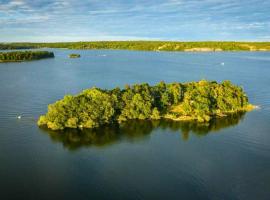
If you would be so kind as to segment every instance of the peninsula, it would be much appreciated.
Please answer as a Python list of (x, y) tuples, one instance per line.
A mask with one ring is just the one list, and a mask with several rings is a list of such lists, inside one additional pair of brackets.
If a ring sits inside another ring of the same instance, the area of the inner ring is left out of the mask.
[(43, 51), (12, 51), (10, 52), (0, 52), (0, 63), (3, 62), (19, 62), (26, 61), (37, 60), (47, 58), (52, 58), (54, 57), (54, 53), (53, 52)]
[(146, 83), (133, 85), (133, 86), (126, 85), (125, 89), (116, 88), (111, 90), (106, 90), (94, 87), (86, 90), (75, 96), (67, 95), (62, 99), (48, 106), (48, 113), (39, 117), (38, 126), (45, 126), (53, 130), (62, 130), (66, 128), (95, 128), (106, 124), (115, 123), (121, 123), (125, 121), (134, 119), (147, 120), (153, 120), (162, 118), (174, 120), (193, 120), (199, 122), (208, 122), (213, 118), (224, 117), (228, 114), (251, 110), (254, 106), (249, 104), (247, 96), (241, 87), (234, 85), (229, 81), (224, 81), (220, 83), (213, 81), (202, 80), (198, 82), (178, 83), (172, 83), (168, 84), (161, 82), (155, 86), (151, 86)]

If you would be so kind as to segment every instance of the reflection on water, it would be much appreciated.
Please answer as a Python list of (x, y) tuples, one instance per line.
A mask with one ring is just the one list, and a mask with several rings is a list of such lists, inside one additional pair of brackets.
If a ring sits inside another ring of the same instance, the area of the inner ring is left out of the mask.
[(89, 147), (96, 146), (102, 147), (117, 143), (123, 140), (127, 140), (133, 142), (147, 139), (150, 134), (156, 129), (168, 129), (173, 132), (179, 132), (181, 135), (183, 140), (187, 141), (191, 133), (197, 136), (205, 136), (212, 132), (217, 132), (222, 129), (236, 125), (244, 118), (245, 112), (240, 112), (238, 113), (231, 114), (226, 117), (214, 119), (207, 123), (185, 122), (180, 122), (169, 120), (154, 120), (156, 121), (145, 120), (141, 121), (137, 120), (131, 120), (120, 125), (116, 125), (106, 126), (96, 129), (87, 129), (81, 130), (73, 129), (69, 129), (62, 131), (52, 131), (48, 129), (44, 128), (40, 129), (47, 133), (48, 133), (52, 141), (59, 142), (63, 143), (64, 147), (70, 150), (75, 150), (81, 147)]
[[(1, 64), (0, 73), (0, 199), (50, 199), (55, 198), (68, 200), (79, 199), (125, 199), (129, 200), (142, 199), (186, 199), (190, 200), (207, 199), (251, 200), (256, 199), (269, 199), (270, 173), (270, 77), (270, 52), (230, 52), (206, 53), (164, 52), (160, 53), (150, 52), (98, 50), (71, 50), (47, 49), (55, 52), (55, 59), (47, 59), (34, 62)], [(248, 113), (243, 116), (224, 118), (206, 125), (168, 121), (139, 122), (131, 121), (120, 127), (105, 127), (99, 130), (67, 131), (60, 133), (45, 131), (38, 128), (35, 119), (47, 110), (47, 105), (61, 98), (66, 94), (76, 94), (86, 88), (94, 86), (106, 89), (110, 89), (127, 84), (132, 84), (146, 82), (153, 85), (161, 81), (170, 82), (186, 82), (203, 79), (221, 81), (228, 79), (234, 83), (243, 86), (253, 104), (261, 105), (262, 109)], [(71, 60), (67, 57), (71, 52), (82, 55), (81, 59)], [(245, 59), (250, 56), (261, 59)], [(15, 119), (17, 115), (22, 115), (21, 119)], [(107, 57), (97, 56), (105, 53)], [(225, 62), (224, 67), (219, 64)]]

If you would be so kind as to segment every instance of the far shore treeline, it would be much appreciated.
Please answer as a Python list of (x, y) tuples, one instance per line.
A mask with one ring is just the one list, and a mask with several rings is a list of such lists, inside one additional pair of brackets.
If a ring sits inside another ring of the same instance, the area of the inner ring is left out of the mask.
[(106, 90), (94, 87), (86, 90), (75, 96), (67, 95), (62, 99), (48, 106), (48, 110), (47, 114), (40, 117), (38, 121), (38, 125), (47, 127), (53, 130), (61, 130), (67, 128), (95, 128), (106, 124), (117, 123), (121, 123), (125, 121), (135, 119), (144, 120), (148, 119), (155, 120), (162, 118), (174, 120), (194, 120), (198, 122), (208, 122), (213, 118), (224, 117), (229, 113), (234, 113), (251, 110), (254, 107), (248, 103), (248, 98), (242, 88), (233, 84), (229, 81), (219, 82), (202, 80), (198, 82), (178, 83), (172, 83), (168, 84), (161, 82), (155, 86), (151, 86), (146, 83), (133, 85), (133, 86), (126, 85), (125, 89), (116, 88), (112, 90)]
[(47, 48), (57, 48), (80, 49), (114, 49), (133, 50), (156, 51), (270, 51), (270, 42), (238, 42), (216, 41), (192, 42), (157, 41), (99, 41), (95, 42), (68, 42), (46, 43), (0, 43), (0, 50), (15, 49)]
[(46, 58), (52, 58), (54, 57), (54, 53), (53, 52), (45, 51), (12, 51), (8, 52), (0, 52), (0, 62), (15, 62), (28, 61), (41, 59)]

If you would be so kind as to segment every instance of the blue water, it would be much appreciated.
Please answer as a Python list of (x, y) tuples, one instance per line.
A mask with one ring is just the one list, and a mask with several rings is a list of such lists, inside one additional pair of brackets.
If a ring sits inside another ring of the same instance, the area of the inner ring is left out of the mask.
[[(244, 199), (269, 199), (270, 193), (270, 52), (226, 52), (204, 53), (126, 51), (114, 50), (71, 50), (51, 49), (55, 54), (55, 58), (21, 63), (0, 63), (0, 199), (214, 199)], [(66, 94), (75, 94), (84, 89), (94, 86), (104, 88), (123, 87), (127, 84), (147, 82), (153, 85), (162, 80), (168, 82), (178, 81), (179, 82), (194, 81), (204, 79), (221, 81), (228, 79), (244, 88), (252, 104), (259, 105), (260, 109), (244, 114), (235, 116), (203, 126), (197, 124), (162, 121), (158, 122), (130, 122), (120, 128), (108, 127), (95, 131), (90, 130), (83, 133), (72, 131), (57, 133), (41, 129), (36, 126), (37, 117), (47, 111), (47, 105), (61, 98)], [(68, 59), (69, 53), (80, 53), (81, 59)], [(22, 119), (16, 119), (19, 114)]]

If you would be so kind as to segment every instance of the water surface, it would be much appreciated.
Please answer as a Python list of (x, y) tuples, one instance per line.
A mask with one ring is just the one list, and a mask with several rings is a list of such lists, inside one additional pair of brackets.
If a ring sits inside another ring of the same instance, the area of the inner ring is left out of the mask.
[[(100, 50), (71, 50), (49, 49), (54, 51), (56, 58), (22, 63), (0, 63), (0, 199), (140, 199), (269, 199), (270, 191), (270, 52), (226, 52), (204, 53), (163, 52)], [(253, 104), (258, 105), (262, 108), (252, 112), (235, 115), (203, 125), (165, 121), (132, 121), (119, 127), (104, 127), (98, 130), (54, 132), (38, 128), (36, 122), (38, 116), (46, 112), (48, 104), (60, 99), (66, 94), (75, 94), (84, 89), (94, 86), (110, 89), (117, 86), (123, 87), (127, 84), (146, 82), (154, 84), (162, 80), (168, 82), (178, 81), (183, 82), (204, 79), (221, 81), (229, 78), (233, 83), (243, 86)], [(80, 53), (81, 59), (68, 59), (69, 53)], [(21, 120), (17, 119), (17, 115), (22, 115)]]

